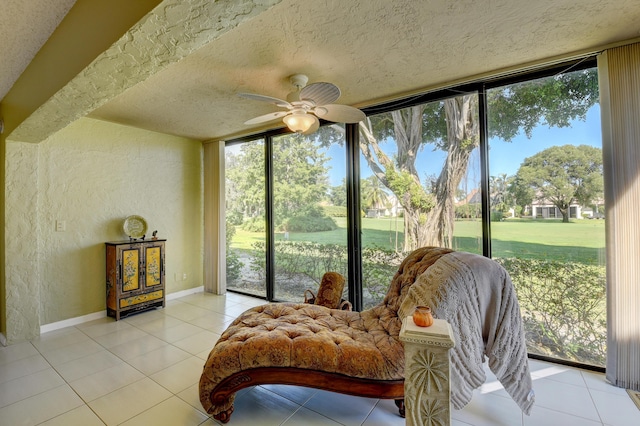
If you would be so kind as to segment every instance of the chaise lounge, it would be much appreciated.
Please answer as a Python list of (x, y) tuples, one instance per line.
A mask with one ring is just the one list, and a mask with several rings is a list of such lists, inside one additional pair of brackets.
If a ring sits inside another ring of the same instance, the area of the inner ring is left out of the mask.
[(403, 261), (393, 279), (386, 297), (379, 305), (360, 313), (303, 303), (270, 303), (250, 309), (242, 314), (227, 328), (210, 353), (203, 369), (199, 387), (201, 403), (207, 412), (223, 423), (228, 422), (232, 413), (235, 393), (242, 388), (263, 384), (282, 384), (304, 386), (353, 395), (396, 400), (400, 415), (404, 415), (404, 349), (399, 337), (402, 321), (418, 305), (430, 306), (436, 318), (448, 319), (456, 337), (456, 346), (451, 352), (451, 373), (452, 405), (459, 410), (470, 401), (473, 390), (484, 383), (485, 377), (482, 365), (487, 356), (491, 369), (524, 412), (528, 414), (533, 403), (533, 395), (518, 304), (509, 276), (496, 262), (481, 256), (434, 247), (425, 247), (414, 251)]

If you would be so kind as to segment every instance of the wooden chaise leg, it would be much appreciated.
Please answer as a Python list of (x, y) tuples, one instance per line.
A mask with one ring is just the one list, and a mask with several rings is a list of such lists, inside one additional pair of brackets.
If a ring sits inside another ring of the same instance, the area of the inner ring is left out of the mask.
[(399, 411), (399, 415), (403, 418), (405, 418), (405, 406), (404, 399), (396, 399), (395, 401), (395, 405), (398, 407)]
[(230, 408), (217, 414), (213, 415), (214, 418), (219, 421), (225, 424), (230, 420), (231, 415), (234, 411), (234, 407), (233, 404)]

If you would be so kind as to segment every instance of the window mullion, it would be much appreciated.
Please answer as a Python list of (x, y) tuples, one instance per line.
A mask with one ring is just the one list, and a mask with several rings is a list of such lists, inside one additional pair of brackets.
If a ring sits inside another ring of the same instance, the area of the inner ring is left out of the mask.
[(347, 156), (346, 172), (347, 200), (347, 227), (348, 255), (348, 272), (349, 276), (348, 297), (353, 306), (354, 310), (361, 311), (363, 307), (361, 239), (360, 202), (360, 195), (359, 178), (360, 174), (359, 159), (359, 124), (346, 124), (346, 132), (345, 132)]
[(274, 226), (273, 220), (274, 216), (273, 207), (273, 157), (272, 153), (273, 137), (269, 135), (265, 137), (265, 214), (266, 260), (266, 296), (268, 301), (274, 301), (275, 291), (275, 249)]
[(483, 83), (479, 92), (478, 97), (479, 131), (479, 142), (480, 158), (481, 180), (480, 184), (481, 188), (482, 224), (482, 243), (483, 255), (487, 257), (491, 257), (491, 226), (490, 222), (491, 214), (490, 199), (489, 176), (489, 155), (488, 132), (487, 103), (486, 87)]

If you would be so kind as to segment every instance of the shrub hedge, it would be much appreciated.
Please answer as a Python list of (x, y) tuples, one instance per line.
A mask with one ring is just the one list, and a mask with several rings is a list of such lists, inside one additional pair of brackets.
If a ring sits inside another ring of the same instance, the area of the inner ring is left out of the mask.
[[(606, 317), (605, 272), (604, 267), (572, 262), (560, 262), (513, 258), (495, 258), (509, 272), (518, 297), (526, 333), (529, 352), (600, 366), (605, 366), (606, 346)], [(347, 252), (344, 246), (306, 242), (276, 241), (275, 246), (277, 255), (276, 272), (279, 276), (292, 279), (302, 277), (318, 284), (326, 271), (336, 271), (347, 277)], [(386, 293), (390, 282), (405, 254), (371, 247), (362, 249), (364, 307), (368, 308), (380, 302)], [(251, 263), (252, 271), (265, 271), (264, 242), (255, 243)], [(307, 287), (302, 283), (298, 294), (302, 294)]]

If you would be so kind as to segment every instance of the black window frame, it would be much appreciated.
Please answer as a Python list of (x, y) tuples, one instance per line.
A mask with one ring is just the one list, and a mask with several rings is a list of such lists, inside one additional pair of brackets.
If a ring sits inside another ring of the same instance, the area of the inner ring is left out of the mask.
[[(443, 88), (361, 109), (367, 116), (378, 114), (467, 94), (477, 94), (479, 120), (482, 223), (482, 252), (484, 256), (491, 258), (491, 226), (490, 215), (488, 130), (486, 90), (508, 85), (596, 67), (597, 63), (595, 54), (528, 70), (516, 71), (506, 74), (481, 79), (468, 83)], [(345, 124), (345, 131), (347, 204), (347, 241), (349, 282), (348, 296), (354, 310), (361, 311), (363, 307), (362, 286), (362, 277), (360, 205), (360, 190), (359, 185), (360, 169), (358, 124)], [(273, 212), (273, 207), (270, 201), (273, 195), (273, 186), (271, 146), (274, 136), (292, 133), (287, 129), (283, 128), (237, 138), (226, 142), (224, 146), (263, 139), (265, 146), (265, 177), (266, 243), (267, 248), (266, 259), (266, 301), (279, 302), (274, 297), (275, 275)], [(529, 354), (530, 358), (597, 371), (604, 371), (604, 368), (535, 354)], [(253, 297), (258, 296), (233, 289), (228, 290)], [(331, 124), (321, 120), (321, 125)], [(537, 213), (542, 214), (542, 209), (538, 208)]]

